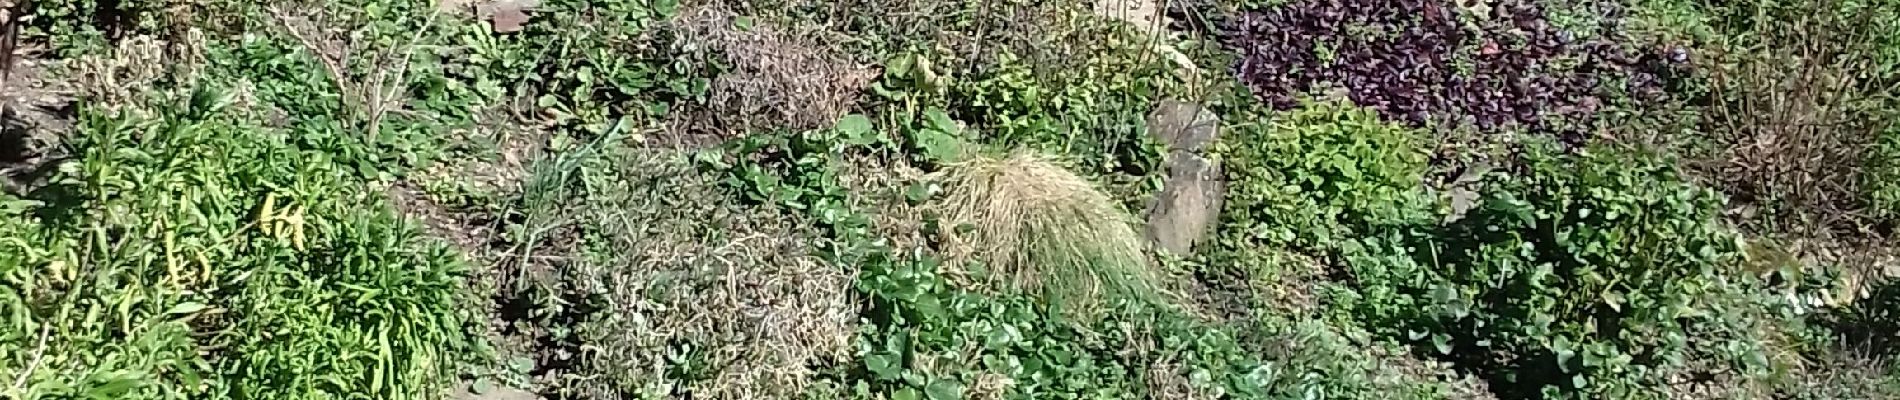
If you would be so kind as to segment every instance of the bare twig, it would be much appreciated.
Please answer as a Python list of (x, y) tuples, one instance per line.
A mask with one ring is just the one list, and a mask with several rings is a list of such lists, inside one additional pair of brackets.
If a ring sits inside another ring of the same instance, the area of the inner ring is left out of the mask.
[(23, 389), (27, 380), (35, 371), (39, 366), (42, 361), (44, 353), (46, 349), (46, 342), (50, 333), (51, 324), (43, 324), (36, 343), (33, 357), (27, 366), (16, 379), (12, 386), (15, 391)]
[(332, 51), (332, 43), (315, 31), (318, 27), (307, 18), (294, 15), (280, 8), (273, 7), (270, 11), (287, 33), (319, 58), (320, 62), (341, 96), (343, 108), (357, 114), (368, 141), (372, 144), (378, 139), (381, 121), (390, 113), (401, 97), (415, 48), (421, 43), (423, 35), (434, 27), (442, 11), (432, 11), (424, 27), (414, 31), (407, 43), (398, 48), (376, 51), (371, 63), (372, 70), (365, 83), (351, 78), (346, 61), (357, 49), (351, 44), (342, 44)]
[(355, 109), (358, 102), (353, 99), (356, 94), (351, 85), (343, 61), (348, 55), (331, 54), (326, 42), (315, 36), (315, 32), (308, 32), (315, 25), (306, 18), (295, 16), (279, 7), (271, 7), (270, 12), (278, 21), (284, 30), (318, 58), (342, 97), (342, 106), (346, 109)]

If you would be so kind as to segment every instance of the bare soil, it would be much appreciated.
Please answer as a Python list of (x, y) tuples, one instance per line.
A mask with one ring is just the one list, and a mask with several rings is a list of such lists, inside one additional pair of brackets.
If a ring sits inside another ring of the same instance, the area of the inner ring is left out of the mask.
[(53, 78), (49, 70), (57, 68), (58, 63), (27, 54), (16, 56), (10, 73), (0, 90), (0, 178), (0, 188), (12, 192), (24, 192), (32, 189), (54, 161), (64, 156), (56, 151), (59, 138), (72, 131), (76, 100), (70, 83)]

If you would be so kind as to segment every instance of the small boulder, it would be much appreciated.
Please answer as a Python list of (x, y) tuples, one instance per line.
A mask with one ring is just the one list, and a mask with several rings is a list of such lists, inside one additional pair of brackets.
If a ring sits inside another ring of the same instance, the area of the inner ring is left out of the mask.
[(1161, 191), (1150, 205), (1146, 217), (1146, 237), (1159, 247), (1177, 255), (1191, 255), (1195, 245), (1203, 241), (1206, 234), (1214, 228), (1224, 201), (1225, 186), (1221, 167), (1218, 162), (1190, 153), (1178, 151), (1172, 154), (1167, 167), (1169, 174)]
[(542, 400), (541, 396), (533, 392), (504, 386), (497, 386), (485, 380), (476, 382), (462, 382), (450, 396), (450, 400)]
[(1163, 100), (1149, 116), (1147, 120), (1147, 128), (1150, 133), (1167, 145), (1171, 151), (1202, 152), (1218, 139), (1219, 119), (1216, 114), (1197, 104), (1171, 100)]

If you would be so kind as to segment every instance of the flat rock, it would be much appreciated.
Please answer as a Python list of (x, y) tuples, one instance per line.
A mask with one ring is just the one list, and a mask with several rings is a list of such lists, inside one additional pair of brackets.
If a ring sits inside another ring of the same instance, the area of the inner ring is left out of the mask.
[(477, 384), (470, 382), (462, 382), (450, 396), (450, 400), (543, 400), (540, 396), (533, 392), (504, 386), (488, 387), (477, 390)]
[(1167, 145), (1171, 151), (1202, 152), (1218, 139), (1220, 121), (1216, 114), (1197, 104), (1171, 100), (1162, 100), (1148, 117), (1147, 126), (1149, 133)]
[(1170, 157), (1167, 167), (1169, 174), (1161, 191), (1150, 205), (1147, 215), (1146, 237), (1159, 247), (1177, 255), (1191, 255), (1195, 245), (1201, 243), (1217, 222), (1224, 199), (1225, 186), (1221, 167), (1218, 162), (1184, 151), (1176, 151)]

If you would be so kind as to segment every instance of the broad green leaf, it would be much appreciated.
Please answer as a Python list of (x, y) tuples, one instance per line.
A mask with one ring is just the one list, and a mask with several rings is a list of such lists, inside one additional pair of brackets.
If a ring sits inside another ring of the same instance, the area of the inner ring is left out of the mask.
[(167, 314), (179, 315), (184, 314), (192, 314), (203, 310), (210, 307), (202, 303), (194, 302), (183, 302), (175, 305), (166, 311)]
[(1441, 354), (1450, 354), (1453, 349), (1449, 336), (1444, 334), (1436, 334), (1431, 338), (1435, 349)]
[(871, 353), (865, 357), (866, 368), (881, 380), (894, 380), (899, 378), (902, 367), (900, 355), (887, 353)]
[(953, 400), (962, 399), (963, 386), (958, 382), (942, 378), (934, 379), (925, 387), (925, 391), (929, 400)]
[(933, 108), (925, 111), (926, 119), (929, 123), (930, 128), (945, 134), (956, 134), (961, 132), (958, 123), (945, 112), (943, 110)]
[(843, 137), (845, 142), (852, 145), (863, 146), (876, 143), (877, 139), (873, 131), (873, 124), (869, 118), (861, 114), (849, 114), (840, 119), (835, 128), (838, 133)]
[(891, 400), (921, 400), (922, 396), (913, 388), (906, 387), (898, 390), (891, 395)]

